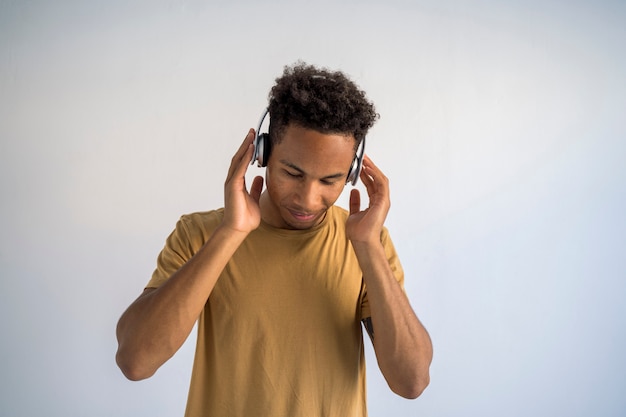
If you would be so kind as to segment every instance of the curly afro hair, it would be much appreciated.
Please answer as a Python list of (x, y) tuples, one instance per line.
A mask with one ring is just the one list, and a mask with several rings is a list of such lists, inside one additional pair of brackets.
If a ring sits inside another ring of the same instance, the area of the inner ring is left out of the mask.
[(293, 123), (302, 127), (325, 133), (353, 135), (356, 140), (355, 149), (378, 118), (374, 106), (366, 97), (365, 93), (356, 86), (346, 75), (339, 71), (330, 71), (324, 67), (320, 69), (300, 61), (290, 67), (286, 66), (281, 77), (277, 78), (275, 84), (269, 94), (270, 134), (271, 142), (275, 144), (281, 141), (284, 131), (289, 124)]

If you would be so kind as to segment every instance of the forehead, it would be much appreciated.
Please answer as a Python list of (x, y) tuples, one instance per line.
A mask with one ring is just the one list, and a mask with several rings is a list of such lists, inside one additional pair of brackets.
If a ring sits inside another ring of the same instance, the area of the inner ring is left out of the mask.
[(280, 141), (274, 145), (271, 156), (276, 156), (279, 161), (292, 163), (303, 169), (319, 171), (338, 170), (347, 171), (355, 155), (354, 150), (356, 142), (355, 137), (349, 134), (325, 133), (291, 124), (285, 130)]

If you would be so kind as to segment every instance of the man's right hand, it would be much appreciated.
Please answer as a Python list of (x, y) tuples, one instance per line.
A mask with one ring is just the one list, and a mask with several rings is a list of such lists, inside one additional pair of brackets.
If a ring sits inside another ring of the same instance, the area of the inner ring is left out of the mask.
[(263, 186), (263, 177), (257, 175), (254, 179), (249, 193), (246, 188), (245, 175), (253, 153), (255, 134), (254, 129), (250, 129), (242, 144), (232, 159), (225, 183), (224, 217), (222, 226), (234, 231), (247, 234), (256, 229), (260, 225), (261, 216), (259, 200)]

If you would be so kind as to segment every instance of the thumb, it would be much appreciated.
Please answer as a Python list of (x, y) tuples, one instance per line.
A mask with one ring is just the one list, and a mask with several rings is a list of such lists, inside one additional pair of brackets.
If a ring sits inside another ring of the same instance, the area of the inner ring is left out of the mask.
[(259, 176), (255, 177), (251, 186), (250, 193), (251, 197), (258, 203), (260, 198), (260, 195), (262, 191), (263, 187), (263, 181), (264, 183), (263, 177)]
[(352, 189), (350, 195), (349, 208), (350, 206), (350, 213), (351, 215), (359, 212), (360, 210), (360, 193), (358, 189)]

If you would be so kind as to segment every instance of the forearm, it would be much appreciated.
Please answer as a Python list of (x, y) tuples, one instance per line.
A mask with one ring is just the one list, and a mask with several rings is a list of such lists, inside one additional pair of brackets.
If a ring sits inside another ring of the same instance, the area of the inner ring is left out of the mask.
[(223, 228), (217, 228), (211, 237), (199, 251), (167, 281), (158, 289), (146, 291), (128, 308), (119, 320), (117, 329), (118, 347), (116, 358), (118, 364), (128, 379), (137, 380), (149, 377), (180, 348), (190, 333), (224, 267), (245, 237), (243, 233), (234, 233)]
[(373, 328), (375, 332), (373, 342), (379, 366), (391, 389), (399, 395), (409, 398), (416, 398), (429, 383), (429, 368), (432, 358), (432, 345), (429, 335), (416, 316), (406, 296), (395, 278), (387, 260), (383, 246), (379, 243), (352, 243), (359, 260), (367, 290)]

